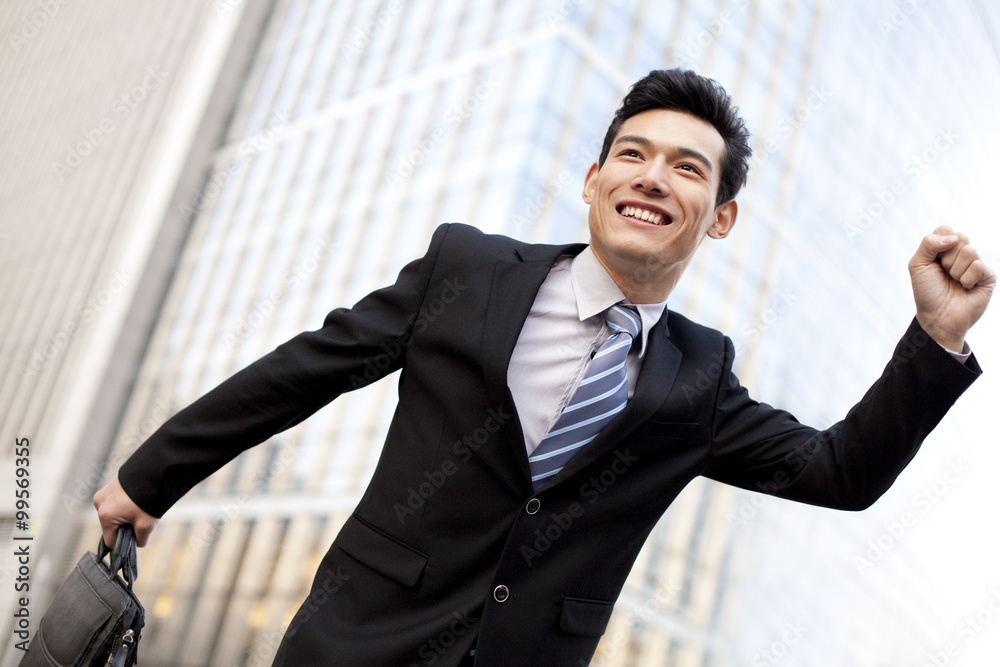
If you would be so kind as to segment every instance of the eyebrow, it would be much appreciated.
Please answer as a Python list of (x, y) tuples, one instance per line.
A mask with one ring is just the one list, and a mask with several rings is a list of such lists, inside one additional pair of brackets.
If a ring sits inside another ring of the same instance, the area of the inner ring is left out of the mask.
[[(705, 168), (711, 173), (713, 169), (713, 165), (711, 160), (705, 155), (699, 151), (685, 147), (678, 147), (673, 151), (680, 156), (690, 158), (702, 163)], [(621, 143), (632, 143), (640, 145), (647, 148), (654, 148), (653, 142), (644, 136), (627, 134), (619, 136), (614, 142), (613, 145)]]

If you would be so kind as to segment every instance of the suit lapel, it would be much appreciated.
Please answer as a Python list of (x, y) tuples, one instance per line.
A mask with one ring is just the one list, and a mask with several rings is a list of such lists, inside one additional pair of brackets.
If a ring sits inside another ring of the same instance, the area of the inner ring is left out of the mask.
[(620, 414), (588, 445), (569, 461), (566, 465), (546, 486), (560, 483), (596, 460), (618, 445), (637, 428), (648, 420), (665, 401), (676, 379), (683, 354), (670, 340), (668, 325), (669, 312), (668, 310), (650, 332), (647, 342), (648, 348), (644, 356), (634, 395)]
[(486, 314), (482, 345), (483, 372), (492, 403), (508, 407), (515, 418), (503, 425), (514, 450), (514, 454), (528, 481), (530, 476), (523, 434), (507, 381), (507, 372), (514, 347), (539, 289), (558, 257), (564, 254), (578, 254), (586, 246), (581, 243), (563, 246), (527, 245), (515, 250), (513, 259), (498, 261), (495, 267)]

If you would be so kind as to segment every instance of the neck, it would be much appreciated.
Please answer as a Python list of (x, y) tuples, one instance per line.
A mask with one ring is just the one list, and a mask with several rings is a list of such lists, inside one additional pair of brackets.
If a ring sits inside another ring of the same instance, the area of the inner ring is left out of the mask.
[(611, 265), (595, 253), (601, 264), (629, 302), (636, 305), (662, 302), (666, 300), (678, 282), (684, 268), (673, 265), (653, 266), (650, 261), (636, 267), (621, 268)]

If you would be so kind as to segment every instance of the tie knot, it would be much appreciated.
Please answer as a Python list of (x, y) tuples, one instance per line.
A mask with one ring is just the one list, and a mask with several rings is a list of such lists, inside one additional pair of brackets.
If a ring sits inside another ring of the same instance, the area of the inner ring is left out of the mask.
[(612, 329), (614, 333), (622, 332), (626, 332), (634, 339), (637, 337), (641, 328), (641, 321), (637, 312), (631, 306), (613, 305), (606, 313), (606, 319), (608, 326)]

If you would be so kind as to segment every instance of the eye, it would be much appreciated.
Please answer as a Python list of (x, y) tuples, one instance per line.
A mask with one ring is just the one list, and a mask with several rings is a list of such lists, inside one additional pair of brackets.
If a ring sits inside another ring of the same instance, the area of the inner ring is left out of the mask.
[(618, 154), (621, 156), (636, 158), (640, 158), (641, 156), (639, 152), (633, 149), (625, 149)]
[(695, 166), (691, 164), (686, 163), (679, 165), (680, 169), (688, 171), (694, 173), (698, 175), (702, 175), (702, 172)]

